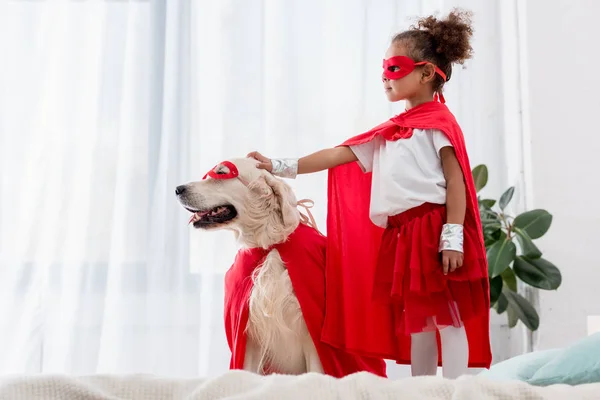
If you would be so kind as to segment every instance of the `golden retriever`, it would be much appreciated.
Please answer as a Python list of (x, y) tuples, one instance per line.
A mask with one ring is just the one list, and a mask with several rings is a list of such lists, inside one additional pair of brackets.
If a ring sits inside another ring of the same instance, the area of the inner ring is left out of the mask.
[[(221, 163), (211, 171), (212, 178), (178, 186), (176, 191), (179, 201), (192, 215), (190, 222), (196, 228), (207, 230), (226, 229), (234, 232), (240, 247), (269, 249), (273, 245), (284, 242), (304, 217), (297, 209), (297, 200), (289, 185), (265, 171), (255, 168), (255, 160), (244, 158)], [(277, 250), (273, 249), (268, 254), (261, 267), (256, 269), (253, 275), (253, 285), (249, 300), (249, 315), (246, 333), (247, 339), (243, 369), (257, 373), (264, 373), (265, 364), (283, 374), (300, 374), (308, 372), (324, 372), (320, 360), (308, 330), (288, 272)], [(224, 175), (227, 179), (220, 179)]]

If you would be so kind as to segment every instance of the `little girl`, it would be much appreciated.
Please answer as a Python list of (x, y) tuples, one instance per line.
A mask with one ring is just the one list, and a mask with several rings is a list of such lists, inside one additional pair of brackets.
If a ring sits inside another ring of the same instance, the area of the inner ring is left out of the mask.
[(455, 378), (465, 373), (468, 366), (488, 368), (491, 362), (489, 338), (489, 296), (486, 255), (473, 180), (462, 132), (454, 117), (444, 104), (442, 89), (451, 76), (453, 63), (462, 64), (472, 54), (470, 13), (455, 10), (442, 20), (432, 16), (419, 20), (416, 26), (395, 36), (385, 56), (382, 77), (384, 91), (390, 102), (406, 100), (406, 111), (364, 134), (352, 138), (336, 148), (326, 149), (299, 159), (269, 159), (256, 152), (248, 154), (259, 161), (258, 167), (285, 178), (329, 169), (328, 194), (327, 313), (322, 340), (334, 346), (367, 355), (392, 359), (411, 366), (413, 375), (436, 375), (437, 365), (442, 365), (444, 377)]

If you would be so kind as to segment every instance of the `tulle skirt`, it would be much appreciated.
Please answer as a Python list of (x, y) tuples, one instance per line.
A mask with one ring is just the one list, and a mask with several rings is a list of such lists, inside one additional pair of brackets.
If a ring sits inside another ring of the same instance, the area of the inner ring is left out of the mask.
[(388, 219), (388, 227), (384, 232), (379, 253), (373, 294), (376, 301), (391, 301), (393, 305), (396, 334), (403, 335), (438, 329), (447, 326), (461, 327), (465, 321), (488, 312), (485, 301), (487, 294), (486, 262), (475, 256), (481, 252), (475, 250), (481, 245), (472, 224), (465, 223), (464, 234), (464, 265), (448, 275), (443, 275), (442, 258), (438, 248), (441, 229), (446, 220), (446, 205), (426, 203)]

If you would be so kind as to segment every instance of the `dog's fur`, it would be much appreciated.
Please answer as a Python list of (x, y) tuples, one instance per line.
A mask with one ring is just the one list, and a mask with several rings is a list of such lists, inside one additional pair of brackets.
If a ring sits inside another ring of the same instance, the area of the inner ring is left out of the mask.
[[(208, 179), (181, 186), (177, 190), (180, 203), (191, 212), (208, 210), (223, 206), (233, 206), (238, 215), (229, 221), (208, 226), (195, 222), (194, 227), (205, 229), (228, 229), (234, 231), (241, 246), (249, 248), (268, 248), (278, 243), (284, 242), (300, 223), (300, 215), (296, 207), (297, 201), (292, 189), (283, 180), (276, 178), (266, 171), (257, 169), (254, 160), (246, 159), (230, 160), (238, 169), (240, 179)], [(307, 372), (323, 372), (315, 346), (310, 336), (288, 273), (278, 251), (274, 249), (270, 251), (263, 264), (253, 275), (253, 287), (249, 301), (249, 318), (246, 332), (247, 336), (244, 369), (257, 373), (275, 372), (289, 374), (299, 374)], [(213, 170), (217, 173), (229, 173), (227, 166), (219, 165)]]

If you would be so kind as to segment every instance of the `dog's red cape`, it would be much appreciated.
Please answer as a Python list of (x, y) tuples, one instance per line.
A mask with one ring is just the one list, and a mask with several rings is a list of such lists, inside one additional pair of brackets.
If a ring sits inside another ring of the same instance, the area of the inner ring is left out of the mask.
[[(328, 182), (327, 259), (326, 278), (327, 302), (326, 317), (322, 337), (325, 342), (337, 347), (361, 354), (391, 359), (403, 364), (410, 364), (410, 336), (395, 336), (393, 316), (390, 304), (374, 302), (372, 296), (377, 254), (383, 230), (372, 223), (369, 217), (371, 174), (364, 174), (356, 162), (330, 169)], [(485, 297), (472, 300), (480, 306), (480, 316), (464, 321), (469, 344), (469, 366), (490, 368), (491, 352), (489, 340), (489, 294), (486, 255), (476, 193), (462, 132), (454, 117), (445, 105), (438, 102), (428, 102), (399, 115), (363, 134), (350, 139), (341, 145), (347, 146), (365, 143), (380, 135), (388, 141), (411, 137), (413, 129), (436, 129), (442, 131), (452, 144), (464, 175), (467, 192), (467, 210), (465, 224), (477, 229), (481, 243), (477, 256), (481, 261), (472, 275), (481, 281), (485, 276), (484, 289)]]
[(325, 373), (335, 377), (342, 377), (355, 372), (366, 371), (386, 377), (385, 363), (382, 359), (353, 355), (324, 343), (321, 339), (325, 310), (325, 260), (326, 238), (311, 227), (301, 223), (286, 242), (274, 246), (267, 250), (259, 248), (241, 250), (237, 253), (235, 262), (225, 275), (225, 326), (228, 343), (232, 354), (230, 364), (230, 369), (243, 369), (246, 344), (246, 336), (245, 331), (248, 319), (248, 301), (252, 286), (251, 273), (261, 265), (270, 250), (277, 249), (288, 270), (293, 287)]

